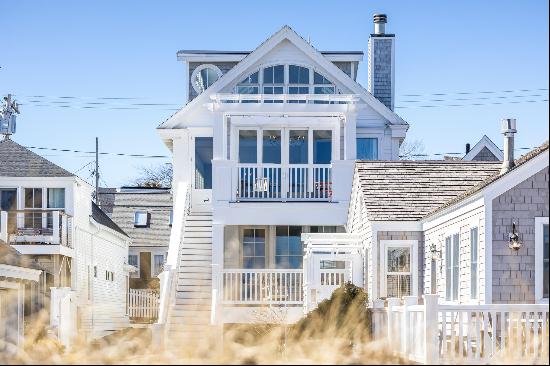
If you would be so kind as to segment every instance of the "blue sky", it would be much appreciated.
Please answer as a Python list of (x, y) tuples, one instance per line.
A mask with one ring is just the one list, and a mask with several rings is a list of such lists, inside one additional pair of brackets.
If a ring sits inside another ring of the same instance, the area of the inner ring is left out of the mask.
[[(548, 2), (544, 1), (274, 1), (214, 1), (202, 2), (164, 1), (10, 1), (0, 1), (0, 22), (3, 32), (0, 60), (0, 94), (14, 93), (22, 103), (15, 140), (26, 146), (54, 147), (90, 151), (94, 149), (94, 137), (99, 136), (102, 151), (158, 155), (168, 155), (154, 128), (184, 102), (183, 66), (176, 59), (176, 50), (183, 49), (251, 50), (287, 23), (321, 50), (366, 50), (369, 34), (372, 30), (372, 14), (379, 11), (388, 14), (387, 32), (396, 33), (396, 105), (404, 107), (395, 110), (412, 125), (407, 138), (423, 140), (427, 153), (461, 152), (466, 142), (474, 143), (486, 134), (501, 147), (499, 120), (504, 117), (518, 118), (517, 147), (534, 147), (548, 139), (548, 101), (548, 69)], [(110, 156), (100, 158), (104, 185), (115, 186), (131, 182), (139, 167), (168, 162), (170, 159), (144, 159)], [(39, 151), (43, 155), (73, 172), (94, 159), (88, 154)], [(363, 64), (358, 80), (366, 86), (366, 68)], [(78, 172), (84, 179), (90, 175), (87, 166)], [(149, 103), (168, 104), (164, 106), (135, 106)], [(135, 99), (97, 99), (107, 97)], [(468, 104), (451, 107), (444, 104)]]

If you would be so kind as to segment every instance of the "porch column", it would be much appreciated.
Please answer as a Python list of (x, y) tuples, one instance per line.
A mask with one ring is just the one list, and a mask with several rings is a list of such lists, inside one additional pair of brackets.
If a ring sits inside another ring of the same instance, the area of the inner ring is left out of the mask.
[(224, 240), (224, 225), (219, 223), (214, 223), (212, 226), (212, 291), (211, 314), (211, 325), (221, 325), (222, 323), (220, 317), (220, 306), (223, 293), (222, 277), (223, 273), (223, 262), (224, 254), (223, 256)]
[(345, 141), (344, 150), (344, 160), (356, 160), (356, 119), (357, 113), (345, 113), (344, 136), (344, 143)]
[(226, 124), (226, 117), (221, 113), (217, 112), (214, 117), (214, 121), (216, 121), (213, 126), (213, 160), (224, 160), (228, 157), (224, 148), (226, 145), (223, 141), (227, 139)]

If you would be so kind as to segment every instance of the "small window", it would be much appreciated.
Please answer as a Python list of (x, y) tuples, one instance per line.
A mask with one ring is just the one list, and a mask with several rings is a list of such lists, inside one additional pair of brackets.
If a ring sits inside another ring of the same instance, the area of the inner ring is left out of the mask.
[(356, 152), (358, 160), (378, 160), (378, 138), (357, 138), (357, 150)]
[(94, 278), (97, 278), (98, 276), (98, 270), (97, 266), (94, 266), (93, 268)]
[(154, 264), (153, 272), (154, 276), (157, 276), (162, 272), (164, 267), (165, 259), (164, 255), (160, 254), (162, 255), (154, 255), (154, 261), (153, 266)]
[(65, 189), (63, 188), (48, 188), (47, 191), (47, 207), (51, 209), (64, 209), (65, 207)]
[(470, 230), (470, 244), (471, 266), (470, 270), (471, 276), (471, 285), (470, 289), (471, 295), (471, 299), (478, 299), (478, 255), (479, 257), (478, 250), (478, 229), (479, 228), (475, 227)]
[(169, 217), (169, 223), (168, 221), (169, 226), (172, 226), (173, 224), (173, 210), (170, 210)]
[(134, 226), (137, 227), (147, 227), (149, 223), (149, 216), (147, 212), (143, 211), (136, 211), (134, 214)]
[(132, 254), (131, 253), (128, 257), (128, 264), (135, 267), (138, 267), (138, 255)]

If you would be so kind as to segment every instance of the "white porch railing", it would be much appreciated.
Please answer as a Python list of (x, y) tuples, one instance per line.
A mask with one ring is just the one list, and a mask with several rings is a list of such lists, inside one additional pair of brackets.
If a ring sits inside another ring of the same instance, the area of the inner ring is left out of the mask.
[(275, 104), (280, 103), (289, 104), (287, 103), (296, 104), (353, 104), (359, 101), (359, 96), (355, 94), (245, 94), (219, 93), (211, 96), (212, 100), (217, 103), (229, 104), (238, 103), (266, 103)]
[(303, 305), (303, 300), (302, 284), (303, 282), (303, 270), (287, 270), (273, 269), (257, 270), (235, 269), (235, 270), (223, 270), (223, 303), (236, 305), (239, 304), (258, 305), (267, 304), (290, 304)]
[(128, 295), (128, 316), (132, 319), (138, 319), (142, 321), (154, 321), (158, 318), (160, 297), (158, 291), (149, 289), (130, 289)]
[(418, 305), (416, 297), (406, 297), (402, 306), (399, 299), (388, 299), (388, 306), (385, 310), (387, 334), (383, 335), (379, 322), (384, 321), (379, 311), (373, 318), (376, 336), (386, 336), (400, 355), (410, 360), (429, 364), (440, 363), (488, 363), (493, 361), (510, 362), (516, 358), (526, 362), (548, 360), (549, 322), (548, 305), (528, 304), (454, 305), (438, 305), (438, 295), (425, 295), (423, 305)]
[(0, 214), (0, 238), (12, 244), (48, 244), (61, 245), (72, 249), (72, 222), (73, 218), (60, 210), (54, 210), (28, 209), (25, 210), (2, 211)]
[(330, 164), (291, 164), (287, 165), (277, 164), (237, 164), (237, 199), (241, 201), (249, 200), (254, 201), (330, 201), (332, 198), (332, 168)]

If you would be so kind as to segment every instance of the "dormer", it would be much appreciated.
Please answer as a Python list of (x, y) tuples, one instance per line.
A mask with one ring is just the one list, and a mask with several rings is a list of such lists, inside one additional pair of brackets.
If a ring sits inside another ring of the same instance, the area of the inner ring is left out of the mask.
[[(191, 101), (240, 62), (244, 58), (252, 52), (248, 51), (224, 51), (202, 50), (182, 50), (177, 53), (177, 59), (184, 63), (187, 87), (186, 103)], [(352, 79), (356, 80), (359, 64), (363, 59), (363, 51), (321, 51), (321, 54), (325, 57)]]

